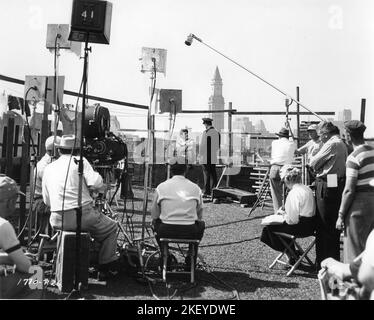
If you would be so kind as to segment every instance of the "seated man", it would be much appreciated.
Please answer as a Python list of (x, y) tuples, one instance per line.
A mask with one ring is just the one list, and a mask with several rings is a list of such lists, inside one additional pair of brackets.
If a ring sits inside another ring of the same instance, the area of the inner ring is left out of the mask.
[(46, 153), (39, 161), (36, 166), (34, 170), (34, 183), (35, 181), (34, 190), (33, 213), (37, 218), (38, 224), (38, 231), (42, 233), (49, 233), (48, 230), (50, 213), (50, 208), (43, 203), (42, 190), (42, 180), (45, 168), (52, 162), (53, 158), (52, 158), (54, 147), (54, 141), (57, 147), (61, 139), (59, 136), (53, 137), (55, 136), (51, 136), (46, 139), (45, 144)]
[[(307, 237), (313, 235), (315, 230), (315, 202), (313, 193), (311, 189), (301, 183), (301, 174), (300, 170), (291, 166), (282, 168), (281, 174), (288, 189), (290, 190), (287, 196), (284, 211), (282, 207), (277, 213), (283, 215), (278, 224), (264, 226), (260, 240), (275, 250), (283, 252), (286, 249), (284, 245), (272, 232), (281, 232), (300, 237)], [(290, 264), (294, 264), (295, 262), (293, 258), (288, 254)], [(287, 238), (283, 240), (287, 243)]]
[(357, 257), (354, 261), (349, 264), (342, 263), (332, 258), (328, 258), (322, 261), (321, 265), (322, 269), (326, 270), (329, 277), (334, 277), (342, 281), (352, 278), (362, 287), (362, 291), (360, 293), (360, 298), (367, 299), (369, 296), (371, 300), (374, 300), (374, 230), (372, 230), (368, 237), (366, 244), (365, 249), (361, 255)]
[[(75, 231), (77, 226), (76, 221), (78, 205), (79, 177), (78, 171), (79, 157), (79, 140), (75, 141), (75, 135), (64, 135), (61, 139), (58, 148), (60, 156), (57, 160), (48, 165), (45, 169), (42, 182), (42, 190), (44, 203), (49, 206), (51, 211), (50, 222), (51, 226), (56, 229), (70, 231)], [(81, 202), (82, 208), (82, 213), (81, 226), (82, 230), (90, 233), (91, 237), (100, 244), (99, 259), (99, 268), (100, 274), (99, 278), (103, 280), (108, 277), (115, 275), (120, 269), (119, 260), (117, 253), (117, 223), (107, 216), (97, 210), (94, 206), (94, 201), (90, 194), (90, 190), (100, 190), (105, 187), (102, 178), (99, 173), (95, 171), (87, 160), (83, 157), (83, 173), (82, 196)]]
[[(152, 222), (154, 228), (156, 240), (160, 247), (160, 238), (191, 239), (201, 240), (205, 229), (205, 224), (202, 220), (203, 207), (202, 206), (202, 192), (198, 185), (185, 178), (186, 166), (184, 158), (172, 159), (170, 169), (172, 178), (158, 185), (156, 189), (151, 210)], [(188, 263), (188, 259), (186, 259), (186, 264)]]
[[(0, 265), (10, 266), (15, 265), (18, 279), (20, 280), (28, 278), (29, 269), (31, 265), (31, 263), (22, 250), (14, 229), (12, 225), (5, 219), (14, 213), (18, 195), (23, 193), (19, 192), (16, 182), (12, 179), (4, 175), (0, 175)], [(22, 280), (18, 285), (18, 281), (13, 279), (8, 281), (7, 277), (0, 279), (0, 296), (4, 298), (12, 298), (23, 290), (24, 284)], [(5, 276), (0, 274), (0, 277)]]

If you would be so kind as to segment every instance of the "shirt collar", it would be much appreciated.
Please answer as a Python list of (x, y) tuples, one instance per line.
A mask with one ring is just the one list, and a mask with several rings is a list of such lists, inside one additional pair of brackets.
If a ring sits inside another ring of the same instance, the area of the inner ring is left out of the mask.
[(185, 176), (181, 175), (175, 175), (171, 178), (174, 179), (174, 178), (177, 179), (186, 179)]

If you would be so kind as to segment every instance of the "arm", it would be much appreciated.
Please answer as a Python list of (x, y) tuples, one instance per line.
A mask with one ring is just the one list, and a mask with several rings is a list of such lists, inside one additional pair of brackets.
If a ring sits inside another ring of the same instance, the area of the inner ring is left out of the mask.
[(102, 177), (99, 173), (95, 171), (88, 161), (84, 157), (83, 161), (84, 165), (84, 171), (83, 173), (85, 181), (88, 187), (92, 188), (93, 189), (100, 189), (104, 186)]
[(370, 291), (374, 290), (374, 234), (372, 231), (369, 236), (367, 241), (365, 250), (363, 255), (362, 256), (362, 261), (358, 274), (358, 281), (369, 291)]
[(1, 231), (1, 238), (2, 240), (0, 246), (4, 251), (4, 252), (0, 254), (0, 263), (7, 264), (15, 264), (18, 271), (28, 273), (31, 263), (29, 259), (25, 255), (21, 248), (21, 247), (14, 230), (10, 223), (7, 223), (2, 226)]
[[(47, 178), (46, 178), (42, 180), (42, 194), (44, 203), (48, 206), (51, 207), (50, 199), (48, 190), (46, 186), (46, 184)], [(48, 176), (47, 174), (46, 176)]]
[(152, 220), (158, 220), (156, 219), (160, 218), (161, 211), (160, 208), (160, 204), (159, 206), (158, 201), (159, 195), (157, 189), (156, 190), (155, 195), (152, 202), (151, 210), (151, 214)]
[(202, 193), (200, 192), (199, 200), (197, 206), (197, 217), (199, 221), (201, 221), (203, 217), (203, 206)]
[(305, 144), (301, 147), (294, 152), (299, 155), (306, 154), (308, 150), (308, 143)]
[(346, 181), (344, 190), (342, 195), (342, 199), (339, 211), (339, 215), (338, 219), (336, 223), (336, 228), (340, 230), (342, 230), (345, 216), (351, 205), (354, 198), (356, 186), (357, 184), (357, 177), (347, 176), (347, 180)]
[(290, 225), (298, 224), (299, 220), (300, 208), (300, 199), (299, 199), (291, 192), (290, 192), (287, 197), (285, 204), (285, 211), (284, 218), (286, 223)]
[(325, 143), (318, 153), (310, 159), (310, 166), (316, 170), (320, 169), (324, 164), (334, 156), (332, 153), (333, 150), (332, 145), (331, 143)]

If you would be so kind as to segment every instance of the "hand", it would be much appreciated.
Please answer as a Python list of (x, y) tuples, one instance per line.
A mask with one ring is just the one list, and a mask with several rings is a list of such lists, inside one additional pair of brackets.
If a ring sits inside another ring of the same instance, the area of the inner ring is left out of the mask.
[(339, 214), (339, 216), (336, 222), (336, 229), (339, 230), (343, 230), (344, 228), (344, 222), (341, 216)]
[(321, 268), (325, 268), (327, 273), (330, 277), (332, 276), (342, 280), (347, 277), (351, 275), (350, 274), (349, 264), (345, 264), (338, 261), (332, 258), (327, 258), (321, 262)]

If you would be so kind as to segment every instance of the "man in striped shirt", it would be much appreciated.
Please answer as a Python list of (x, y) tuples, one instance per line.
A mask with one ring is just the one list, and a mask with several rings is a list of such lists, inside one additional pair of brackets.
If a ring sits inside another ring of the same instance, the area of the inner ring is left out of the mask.
[(346, 164), (346, 182), (339, 211), (339, 216), (336, 225), (337, 229), (341, 230), (345, 225), (346, 229), (346, 237), (344, 247), (344, 263), (350, 263), (360, 254), (364, 251), (366, 241), (369, 234), (374, 228), (374, 188), (370, 185), (370, 181), (374, 178), (374, 148), (366, 144), (364, 138), (364, 132), (366, 127), (362, 122), (355, 120), (345, 122), (345, 126), (347, 141), (352, 143), (353, 147), (353, 152), (348, 156)]

